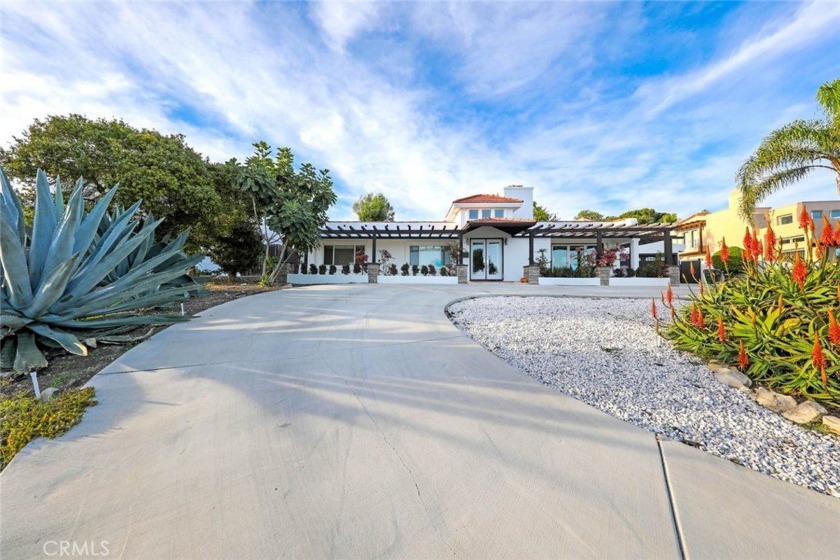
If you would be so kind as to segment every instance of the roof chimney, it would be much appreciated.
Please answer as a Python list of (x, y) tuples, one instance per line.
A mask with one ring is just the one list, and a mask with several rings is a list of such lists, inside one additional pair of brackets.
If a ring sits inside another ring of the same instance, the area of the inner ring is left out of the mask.
[(513, 217), (524, 219), (533, 219), (533, 187), (526, 187), (522, 185), (510, 185), (504, 188), (504, 196), (523, 200), (522, 206), (513, 212)]

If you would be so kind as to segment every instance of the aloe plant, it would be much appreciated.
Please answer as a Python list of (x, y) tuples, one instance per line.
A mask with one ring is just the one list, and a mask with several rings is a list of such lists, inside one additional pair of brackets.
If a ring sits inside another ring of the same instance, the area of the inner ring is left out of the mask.
[(78, 355), (87, 355), (86, 341), (116, 336), (138, 326), (168, 324), (183, 320), (182, 316), (144, 314), (142, 310), (174, 303), (200, 288), (183, 278), (203, 256), (187, 257), (181, 249), (189, 233), (185, 232), (172, 241), (154, 243), (154, 232), (161, 221), (148, 217), (140, 223), (137, 217), (140, 201), (126, 210), (109, 215), (108, 210), (118, 187), (111, 188), (89, 211), (85, 210), (82, 179), (78, 181), (65, 205), (60, 183), (52, 196), (44, 171), (37, 174), (34, 219), (31, 229), (26, 227), (22, 206), (4, 171), (0, 167), (0, 259), (3, 275), (0, 291), (0, 352), (3, 368), (25, 371), (46, 367), (47, 362), (41, 347), (61, 348)]

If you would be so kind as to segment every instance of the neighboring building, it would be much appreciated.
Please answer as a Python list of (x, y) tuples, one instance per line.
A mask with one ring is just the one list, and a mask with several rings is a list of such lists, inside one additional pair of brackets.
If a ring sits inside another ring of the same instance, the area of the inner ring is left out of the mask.
[(655, 252), (656, 244), (676, 250), (669, 237), (671, 226), (639, 225), (635, 219), (607, 222), (570, 221), (536, 222), (533, 218), (533, 188), (516, 185), (505, 187), (503, 195), (479, 194), (454, 200), (442, 221), (382, 222), (328, 222), (322, 230), (322, 246), (305, 256), (304, 263), (341, 266), (354, 263), (357, 253), (364, 252), (373, 263), (381, 260), (381, 251), (387, 250), (392, 259), (389, 263), (401, 268), (403, 264), (454, 268), (459, 261), (467, 266), (469, 281), (518, 281), (523, 275), (523, 267), (533, 264), (541, 255), (545, 255), (551, 267), (576, 267), (581, 256), (614, 246), (622, 246), (628, 249), (627, 265), (637, 268), (641, 254)]
[(699, 271), (703, 266), (704, 258), (707, 247), (712, 254), (719, 251), (724, 238), (728, 246), (742, 248), (746, 227), (755, 227), (761, 236), (765, 233), (768, 219), (781, 242), (783, 253), (792, 253), (797, 245), (800, 252), (804, 255), (804, 233), (799, 226), (798, 217), (804, 204), (814, 219), (816, 230), (816, 237), (819, 238), (823, 225), (823, 215), (834, 223), (840, 220), (840, 200), (828, 201), (805, 201), (775, 208), (767, 207), (759, 207), (754, 210), (751, 224), (746, 223), (739, 215), (738, 210), (741, 199), (740, 190), (734, 189), (729, 196), (727, 209), (715, 212), (698, 212), (678, 222), (676, 228), (678, 233), (683, 236), (684, 250), (680, 255), (681, 263), (696, 262)]

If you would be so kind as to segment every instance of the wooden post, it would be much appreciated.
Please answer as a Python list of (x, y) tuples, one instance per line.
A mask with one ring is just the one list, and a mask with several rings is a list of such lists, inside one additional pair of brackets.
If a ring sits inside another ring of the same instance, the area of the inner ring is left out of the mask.
[(529, 266), (534, 266), (535, 262), (534, 255), (534, 233), (530, 231), (529, 236)]
[(673, 250), (672, 241), (670, 233), (670, 230), (663, 230), (663, 235), (665, 264), (670, 266), (674, 264), (673, 259)]
[(600, 263), (604, 253), (603, 235), (601, 231), (596, 231), (596, 255), (597, 263)]

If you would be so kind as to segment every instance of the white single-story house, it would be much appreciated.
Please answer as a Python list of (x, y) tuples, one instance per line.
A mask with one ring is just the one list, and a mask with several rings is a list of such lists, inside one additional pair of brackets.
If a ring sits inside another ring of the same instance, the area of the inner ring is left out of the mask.
[(665, 224), (640, 225), (635, 219), (606, 222), (578, 221), (536, 222), (533, 217), (533, 187), (513, 185), (505, 187), (503, 194), (479, 194), (453, 200), (443, 220), (382, 222), (330, 221), (321, 230), (322, 245), (302, 258), (305, 270), (312, 266), (351, 266), (357, 262), (357, 255), (365, 255), (369, 263), (379, 264), (379, 275), (392, 275), (393, 270), (401, 271), (404, 266), (446, 268), (449, 275), (454, 276), (458, 264), (466, 269), (466, 280), (471, 282), (490, 281), (519, 281), (542, 259), (551, 268), (575, 268), (585, 255), (599, 255), (613, 247), (624, 247), (623, 260), (613, 266), (639, 268), (640, 256), (663, 252), (666, 264), (675, 265), (677, 250), (671, 235), (672, 226)]

